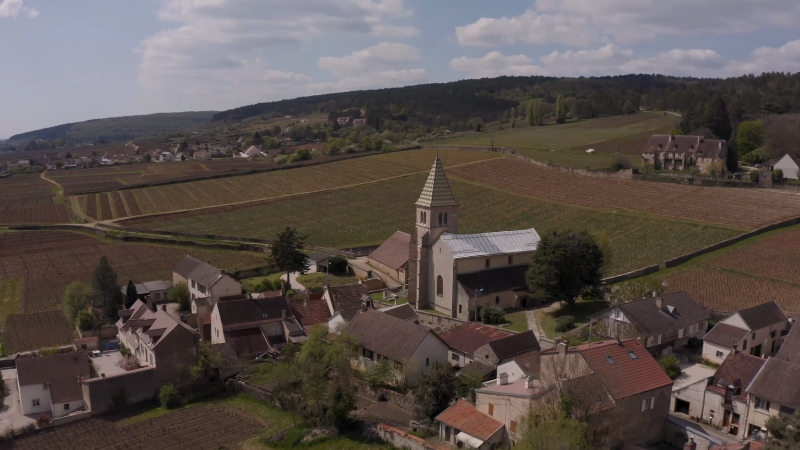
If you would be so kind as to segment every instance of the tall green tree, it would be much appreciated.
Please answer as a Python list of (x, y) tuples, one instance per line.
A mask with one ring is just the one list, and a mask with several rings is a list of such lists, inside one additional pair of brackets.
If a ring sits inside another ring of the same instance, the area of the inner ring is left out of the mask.
[(511, 127), (514, 128), (515, 128), (516, 121), (517, 117), (517, 111), (516, 107), (512, 107), (510, 115)]
[(791, 416), (773, 416), (768, 419), (765, 424), (770, 437), (768, 441), (767, 450), (800, 450), (800, 417), (796, 415)]
[(138, 293), (135, 285), (132, 280), (129, 280), (126, 288), (125, 309), (129, 309), (138, 298)]
[(565, 301), (571, 308), (585, 289), (599, 286), (601, 278), (601, 269), (604, 263), (604, 259), (602, 251), (595, 241), (594, 237), (586, 232), (560, 231), (555, 231), (542, 238), (532, 258), (531, 265), (526, 275), (526, 280), (529, 287), (534, 296), (542, 301)]
[(543, 112), (542, 99), (535, 99), (533, 104), (532, 111), (532, 121), (533, 119), (532, 125), (540, 126), (543, 125), (543, 119), (544, 121)]
[(706, 127), (712, 131), (716, 137), (720, 139), (729, 140), (732, 134), (731, 123), (728, 114), (728, 109), (721, 95), (716, 94), (707, 105), (702, 120), (702, 126)]
[(190, 294), (188, 286), (185, 282), (181, 282), (174, 285), (168, 292), (168, 297), (169, 301), (174, 303), (178, 303), (181, 311), (187, 311), (191, 309)]
[(87, 310), (97, 296), (97, 292), (90, 286), (80, 281), (76, 281), (69, 284), (65, 290), (62, 302), (62, 308), (67, 319), (71, 325), (75, 325), (78, 314), (82, 311)]
[(763, 144), (766, 134), (764, 126), (762, 121), (758, 120), (754, 121), (744, 121), (740, 123), (736, 130), (736, 141), (739, 154), (743, 156), (757, 149)]
[(556, 103), (556, 122), (560, 124), (565, 123), (567, 119), (567, 105), (563, 95), (560, 94), (557, 98)]
[(413, 390), (415, 402), (415, 414), (420, 419), (428, 419), (433, 420), (436, 416), (447, 408), (450, 402), (454, 398), (456, 391), (456, 379), (454, 370), (450, 364), (441, 364), (434, 361), (430, 370), (422, 375)]
[(527, 105), (526, 112), (526, 117), (530, 125), (532, 126), (536, 123), (534, 123), (533, 115), (534, 103), (537, 99), (530, 99)]
[(94, 272), (92, 280), (92, 286), (97, 293), (107, 316), (111, 319), (116, 320), (118, 311), (121, 293), (116, 272), (112, 268), (107, 258), (104, 256), (99, 259)]
[(300, 236), (295, 228), (287, 226), (284, 231), (279, 233), (271, 245), (271, 253), (269, 257), (270, 263), (286, 274), (287, 278), (286, 289), (290, 289), (289, 276), (290, 273), (295, 272), (305, 274), (309, 271), (310, 264), (306, 255), (303, 251), (306, 237)]

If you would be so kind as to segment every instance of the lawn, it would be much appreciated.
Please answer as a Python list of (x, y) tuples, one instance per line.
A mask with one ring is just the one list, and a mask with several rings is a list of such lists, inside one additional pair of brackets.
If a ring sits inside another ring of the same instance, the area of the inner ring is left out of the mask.
[[(490, 147), (493, 141), (494, 147), (511, 147), (521, 154), (543, 162), (550, 162), (563, 166), (594, 169), (603, 169), (609, 167), (621, 154), (638, 166), (641, 152), (652, 134), (663, 134), (676, 127), (681, 118), (671, 115), (666, 116), (661, 112), (642, 112), (633, 115), (608, 117), (574, 122), (558, 125), (547, 125), (539, 127), (522, 127), (500, 131), (472, 134), (463, 137), (434, 141), (430, 146), (438, 144), (445, 146), (475, 146)], [(590, 148), (596, 149), (596, 153), (590, 154), (584, 152)]]
[(297, 281), (310, 290), (319, 289), (323, 289), (327, 282), (330, 286), (336, 287), (351, 284), (358, 283), (359, 279), (357, 277), (350, 275), (330, 274), (330, 277), (325, 273), (312, 273), (297, 277)]
[[(288, 225), (297, 228), (300, 233), (307, 236), (308, 244), (341, 248), (381, 243), (397, 230), (410, 232), (414, 223), (413, 208), (427, 176), (420, 174), (364, 186), (360, 186), (337, 191), (212, 213), (171, 216), (137, 224), (138, 228), (188, 232), (235, 235), (269, 239)], [(472, 233), (529, 228), (534, 227), (540, 235), (567, 227), (607, 235), (614, 251), (608, 266), (608, 274), (618, 274), (650, 265), (693, 251), (740, 234), (738, 230), (630, 212), (588, 208), (541, 200), (487, 187), (450, 177), (450, 183), (460, 204), (459, 233)]]
[(578, 301), (571, 309), (567, 306), (561, 306), (560, 308), (556, 305), (557, 310), (553, 311), (548, 308), (539, 309), (534, 312), (541, 327), (540, 331), (544, 332), (547, 337), (553, 339), (558, 337), (562, 334), (556, 331), (556, 323), (559, 318), (566, 316), (572, 316), (575, 320), (575, 328), (589, 322), (589, 316), (609, 307), (608, 302), (597, 300), (592, 301)]
[(507, 314), (505, 316), (506, 321), (511, 324), (507, 327), (504, 328), (511, 331), (523, 332), (529, 330), (526, 312), (527, 311), (523, 310)]
[(242, 284), (245, 290), (249, 292), (251, 291), (264, 280), (268, 279), (273, 282), (276, 280), (280, 280), (280, 277), (285, 274), (280, 272), (271, 274), (265, 276), (246, 278), (239, 280)]

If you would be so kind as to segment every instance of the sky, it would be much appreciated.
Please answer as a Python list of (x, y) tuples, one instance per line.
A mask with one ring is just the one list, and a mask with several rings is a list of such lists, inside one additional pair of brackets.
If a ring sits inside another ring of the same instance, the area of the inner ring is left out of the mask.
[(642, 73), (705, 77), (725, 77), (769, 71), (800, 72), (800, 0), (197, 0), (0, 0), (0, 137), (60, 124), (98, 118), (161, 112), (220, 110), (261, 102), (324, 93), (508, 75), (597, 76)]

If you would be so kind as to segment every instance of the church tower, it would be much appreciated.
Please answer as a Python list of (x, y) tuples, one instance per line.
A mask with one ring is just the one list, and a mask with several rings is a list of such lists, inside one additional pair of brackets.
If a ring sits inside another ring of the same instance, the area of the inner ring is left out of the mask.
[(408, 276), (409, 298), (409, 303), (413, 304), (419, 309), (431, 308), (432, 302), (428, 299), (432, 265), (431, 246), (441, 234), (446, 232), (456, 234), (458, 229), (458, 203), (453, 195), (440, 160), (437, 155), (420, 196), (416, 203), (416, 224), (411, 236), (411, 241), (409, 251), (409, 272)]

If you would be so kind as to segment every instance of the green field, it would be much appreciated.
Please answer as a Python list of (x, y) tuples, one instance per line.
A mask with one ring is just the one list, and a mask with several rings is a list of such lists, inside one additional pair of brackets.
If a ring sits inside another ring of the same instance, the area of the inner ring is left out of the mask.
[[(578, 168), (601, 169), (609, 167), (621, 155), (637, 166), (641, 152), (651, 135), (667, 132), (678, 125), (680, 118), (662, 113), (642, 112), (633, 115), (608, 117), (575, 122), (559, 125), (548, 125), (537, 127), (522, 127), (494, 132), (477, 133), (462, 137), (430, 142), (429, 146), (473, 146), (490, 147), (494, 140), (494, 147), (508, 147), (516, 149), (518, 153), (542, 162), (549, 162), (559, 165)], [(592, 148), (597, 152), (589, 155), (585, 151)]]
[[(212, 213), (184, 213), (157, 220), (132, 223), (134, 227), (161, 230), (232, 235), (270, 239), (287, 225), (293, 226), (308, 237), (309, 244), (342, 248), (380, 243), (397, 230), (410, 231), (414, 222), (413, 204), (417, 199), (426, 177), (423, 173), (411, 176), (299, 198), (295, 198), (254, 206), (238, 207)], [(606, 233), (614, 252), (606, 273), (617, 274), (663, 261), (737, 235), (741, 231), (634, 213), (585, 208), (543, 201), (462, 181), (451, 176), (450, 182), (461, 206), (459, 217), (459, 233), (471, 233), (535, 227), (540, 234), (567, 228)], [(667, 237), (682, 236), (678, 240)]]

